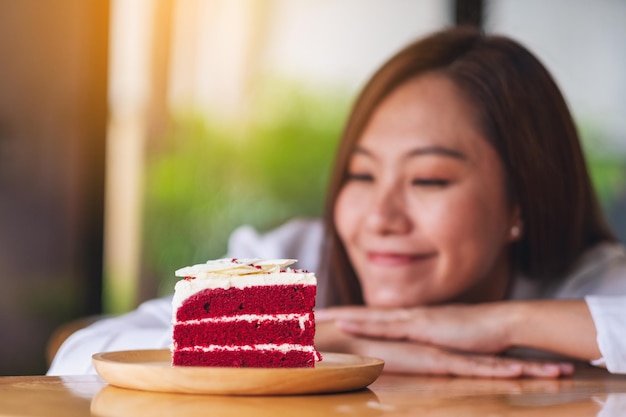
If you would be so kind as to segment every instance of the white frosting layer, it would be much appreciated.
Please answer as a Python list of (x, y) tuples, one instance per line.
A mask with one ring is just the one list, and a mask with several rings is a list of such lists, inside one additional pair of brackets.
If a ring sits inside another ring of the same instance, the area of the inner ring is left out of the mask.
[(316, 285), (316, 278), (314, 273), (291, 269), (286, 267), (296, 262), (296, 260), (287, 259), (271, 260), (249, 259), (221, 259), (176, 270), (176, 276), (185, 277), (185, 279), (178, 281), (175, 286), (175, 292), (172, 303), (174, 315), (185, 299), (198, 292), (207, 289), (213, 289), (244, 288), (254, 286), (287, 285)]
[(253, 322), (262, 321), (280, 321), (278, 322), (287, 321), (298, 320), (300, 328), (304, 330), (307, 322), (313, 322), (314, 318), (313, 313), (291, 313), (289, 314), (275, 314), (271, 315), (267, 314), (263, 315), (252, 314), (248, 314), (232, 316), (227, 316), (215, 318), (211, 318), (195, 319), (183, 321), (173, 321), (173, 325), (193, 325), (205, 323), (217, 323), (221, 322), (226, 323), (241, 321)]
[(187, 347), (176, 349), (179, 351), (201, 351), (205, 352), (224, 351), (256, 351), (261, 350), (278, 351), (285, 353), (291, 351), (316, 352), (315, 348), (309, 345), (285, 344), (257, 344), (253, 345), (231, 345), (233, 346), (217, 345), (201, 346)]

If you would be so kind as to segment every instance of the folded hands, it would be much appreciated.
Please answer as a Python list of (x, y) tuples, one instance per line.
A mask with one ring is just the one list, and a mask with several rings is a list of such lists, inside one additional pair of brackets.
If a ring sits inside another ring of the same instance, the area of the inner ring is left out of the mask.
[[(424, 374), (503, 378), (531, 377), (552, 378), (570, 375), (575, 371), (572, 361), (559, 359), (562, 355), (576, 359), (588, 360), (600, 355), (595, 340), (595, 329), (584, 300), (566, 301), (504, 302), (467, 305), (450, 305), (396, 309), (384, 309), (360, 306), (336, 307), (316, 312), (317, 330), (316, 343), (320, 350), (342, 351), (385, 359), (385, 371)], [(518, 347), (536, 349), (557, 354), (550, 359), (538, 359), (534, 357), (512, 357), (505, 354), (509, 349)]]

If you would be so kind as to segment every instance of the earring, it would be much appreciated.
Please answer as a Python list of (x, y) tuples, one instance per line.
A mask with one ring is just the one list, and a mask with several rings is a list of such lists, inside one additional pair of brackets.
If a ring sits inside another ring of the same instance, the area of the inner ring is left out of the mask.
[(521, 235), (521, 226), (519, 225), (513, 225), (511, 228), (510, 232), (510, 236), (512, 240), (518, 240)]

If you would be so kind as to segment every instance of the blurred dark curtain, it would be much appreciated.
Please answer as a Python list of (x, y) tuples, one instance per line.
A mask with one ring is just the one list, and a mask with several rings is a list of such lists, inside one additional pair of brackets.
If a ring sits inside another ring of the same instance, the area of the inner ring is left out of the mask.
[(0, 1), (0, 280), (2, 288), (0, 292), (0, 375), (38, 374), (46, 371), (44, 355), (46, 341), (58, 324), (77, 317), (101, 312), (104, 165), (107, 107), (107, 73), (109, 0)]

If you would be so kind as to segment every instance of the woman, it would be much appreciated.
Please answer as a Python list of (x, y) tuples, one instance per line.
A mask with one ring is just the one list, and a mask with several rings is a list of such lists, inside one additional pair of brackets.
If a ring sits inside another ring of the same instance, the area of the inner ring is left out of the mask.
[[(572, 373), (572, 365), (558, 359), (544, 360), (516, 358), (499, 354), (513, 347), (533, 348), (583, 360), (605, 359), (612, 372), (626, 372), (626, 361), (620, 357), (620, 340), (611, 337), (620, 324), (621, 304), (605, 295), (626, 295), (626, 255), (605, 224), (592, 190), (574, 125), (560, 92), (545, 69), (529, 52), (511, 40), (483, 35), (472, 29), (448, 29), (410, 45), (385, 64), (365, 87), (356, 102), (342, 139), (330, 187), (324, 226), (316, 221), (296, 221), (261, 237), (247, 227), (237, 231), (231, 239), (229, 257), (300, 258), (300, 267), (319, 272), (319, 307), (335, 306), (318, 312), (317, 347), (321, 350), (345, 351), (385, 358), (387, 371), (501, 377), (556, 377)], [(90, 372), (90, 354), (105, 350), (167, 347), (170, 340), (170, 299), (152, 300), (128, 315), (100, 322), (74, 335), (63, 345), (50, 370), (50, 374)]]
[[(609, 298), (581, 300), (587, 294), (626, 294), (626, 265), (623, 251), (604, 222), (589, 179), (573, 120), (557, 87), (547, 71), (526, 49), (506, 38), (485, 36), (472, 29), (456, 29), (439, 33), (408, 46), (385, 64), (373, 77), (357, 101), (343, 136), (327, 205), (326, 225), (330, 237), (329, 252), (334, 304), (365, 304), (362, 308), (332, 309), (318, 314), (318, 320), (338, 320), (339, 328), (349, 334), (370, 337), (360, 339), (320, 336), (320, 349), (327, 342), (330, 348), (386, 357), (388, 370), (494, 376), (555, 376), (572, 372), (570, 364), (523, 362), (491, 355), (513, 347), (531, 347), (585, 360), (601, 358), (590, 307), (600, 315)], [(503, 300), (527, 298), (573, 298), (578, 300), (512, 302)]]

